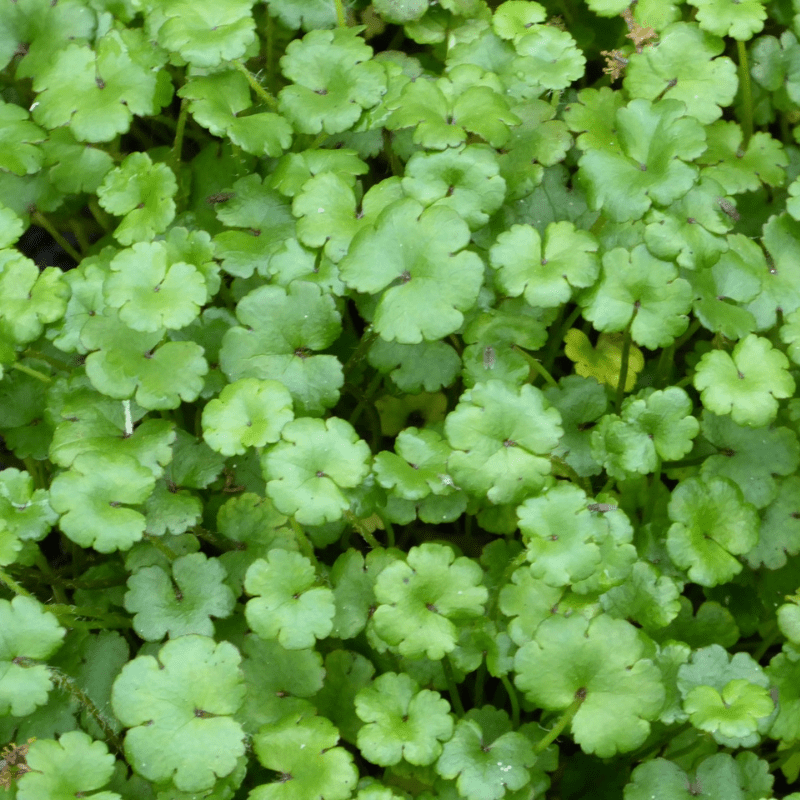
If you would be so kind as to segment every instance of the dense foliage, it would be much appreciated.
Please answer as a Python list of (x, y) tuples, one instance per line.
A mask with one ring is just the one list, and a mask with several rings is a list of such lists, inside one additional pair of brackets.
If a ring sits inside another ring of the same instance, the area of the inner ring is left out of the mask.
[[(800, 99), (799, 0), (585, 0), (5, 0), (0, 7), (0, 429), (0, 746), (0, 784), (17, 800), (247, 798), (251, 800), (578, 800), (582, 798), (756, 800), (791, 797), (800, 769)], [(58, 244), (59, 261), (35, 245), (36, 230)]]

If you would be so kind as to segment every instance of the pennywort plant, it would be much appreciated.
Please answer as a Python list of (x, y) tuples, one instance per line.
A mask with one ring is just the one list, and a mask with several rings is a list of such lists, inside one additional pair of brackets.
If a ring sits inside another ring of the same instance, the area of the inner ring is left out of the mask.
[(800, 526), (800, 4), (791, 0), (540, 0), (19, 0), (0, 5), (0, 779), (9, 798), (130, 800), (532, 800), (800, 799)]

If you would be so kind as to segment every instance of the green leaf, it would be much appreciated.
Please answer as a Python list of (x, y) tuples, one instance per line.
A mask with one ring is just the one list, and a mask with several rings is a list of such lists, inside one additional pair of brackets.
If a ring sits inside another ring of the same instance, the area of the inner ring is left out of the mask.
[(133, 153), (126, 157), (120, 166), (108, 172), (97, 190), (98, 200), (101, 206), (110, 213), (124, 218), (114, 232), (115, 239), (125, 246), (135, 242), (152, 240), (156, 234), (163, 233), (174, 219), (176, 207), (173, 199), (177, 191), (177, 183), (174, 173), (166, 164), (153, 163), (148, 153)]
[(0, 628), (4, 631), (0, 644), (0, 713), (23, 717), (33, 713), (36, 708), (45, 704), (52, 684), (52, 679), (48, 668), (41, 664), (24, 664), (25, 659), (47, 660), (61, 646), (66, 630), (60, 626), (55, 616), (45, 611), (45, 607), (33, 598), (17, 596), (11, 601), (0, 599)]
[(40, 541), (45, 537), (58, 518), (50, 504), (48, 489), (34, 489), (34, 482), (29, 473), (7, 467), (0, 472), (0, 518), (5, 523), (4, 528), (7, 533), (23, 541)]
[[(667, 260), (673, 259), (681, 266), (695, 271), (702, 266), (714, 264), (728, 248), (728, 243), (724, 236), (732, 225), (732, 219), (723, 211), (723, 205), (734, 214), (738, 213), (724, 196), (725, 191), (720, 184), (702, 174), (701, 180), (681, 198), (672, 204), (665, 213), (652, 208), (645, 217), (647, 225), (644, 235), (645, 241), (652, 254)], [(695, 273), (688, 274), (690, 281)]]
[(564, 432), (552, 454), (563, 459), (581, 476), (591, 476), (599, 473), (601, 468), (591, 454), (590, 439), (592, 431), (588, 429), (605, 414), (608, 404), (606, 392), (595, 378), (583, 378), (578, 375), (568, 375), (560, 380), (558, 387), (548, 387), (544, 392), (546, 399), (560, 412)]
[(742, 752), (734, 759), (732, 755), (725, 753), (717, 753), (704, 759), (687, 773), (675, 762), (659, 758), (640, 764), (632, 773), (632, 780), (625, 789), (625, 800), (689, 800), (701, 793), (711, 800), (757, 800), (770, 796), (773, 778), (768, 771), (768, 764), (750, 752)]
[(770, 681), (758, 663), (745, 653), (737, 653), (731, 658), (720, 645), (713, 645), (694, 652), (690, 661), (679, 668), (677, 686), (683, 698), (683, 706), (692, 724), (699, 729), (711, 733), (717, 742), (727, 747), (753, 747), (760, 739), (760, 735), (767, 732), (775, 706), (769, 692)]
[(747, 680), (731, 680), (720, 692), (709, 686), (696, 687), (690, 691), (684, 701), (684, 708), (689, 713), (692, 724), (699, 729), (712, 733), (724, 740), (736, 739), (740, 741), (740, 745), (755, 744), (758, 738), (753, 741), (748, 735), (755, 731), (758, 719), (766, 717), (773, 711), (774, 705), (767, 689), (750, 684)]
[(759, 270), (763, 279), (763, 291), (746, 308), (756, 316), (759, 331), (768, 329), (776, 325), (778, 308), (785, 316), (800, 308), (800, 263), (797, 258), (798, 250), (798, 235), (800, 224), (787, 214), (780, 214), (771, 217), (763, 228), (763, 242), (769, 253), (768, 268), (763, 271)]
[[(565, 336), (565, 355), (574, 362), (577, 375), (584, 377), (591, 377), (614, 388), (618, 385), (622, 360), (623, 334), (600, 334), (595, 348), (584, 332), (572, 327)], [(638, 375), (643, 369), (645, 362), (642, 352), (633, 344), (629, 352), (628, 369), (624, 390), (630, 392), (636, 384)]]
[(291, 30), (302, 28), (307, 31), (326, 28), (333, 28), (336, 24), (336, 9), (328, 0), (306, 0), (302, 4), (298, 4), (292, 0), (271, 0), (267, 8), (270, 15), (277, 18), (283, 25)]
[(375, 587), (375, 595), (379, 604), (370, 622), (375, 632), (401, 655), (411, 658), (424, 656), (437, 662), (455, 648), (458, 637), (456, 623), (478, 617), (483, 613), (483, 605), (487, 598), (487, 589), (481, 585), (483, 573), (478, 563), (465, 557), (456, 557), (451, 548), (436, 543), (427, 543), (411, 548), (405, 561), (396, 561), (389, 565), (379, 574)]
[(36, 74), (32, 87), (38, 94), (32, 117), (39, 124), (50, 129), (68, 125), (78, 141), (108, 142), (129, 129), (133, 115), (146, 116), (155, 113), (172, 98), (172, 86), (168, 73), (159, 70), (164, 64), (163, 51), (154, 48), (139, 30), (128, 29), (122, 32), (112, 29), (96, 42), (96, 51), (87, 46), (74, 43), (59, 51), (48, 65)]
[(57, 52), (63, 49), (69, 42), (87, 40), (93, 36), (96, 26), (96, 15), (80, 0), (68, 0), (53, 7), (48, 0), (34, 0), (21, 6), (14, 4), (3, 6), (0, 12), (0, 28), (3, 32), (0, 42), (0, 63), (3, 69), (18, 55), (17, 48), (24, 43), (27, 50), (17, 64), (17, 76), (21, 78), (34, 76), (51, 63)]
[(630, 623), (601, 614), (590, 622), (580, 615), (548, 618), (538, 628), (533, 639), (518, 650), (515, 658), (516, 686), (525, 693), (528, 700), (548, 710), (563, 710), (581, 700), (571, 724), (573, 737), (584, 751), (605, 759), (619, 752), (629, 752), (644, 743), (650, 731), (650, 722), (660, 713), (665, 696), (659, 669), (650, 659), (643, 657), (645, 648), (636, 630)]
[(54, 510), (62, 514), (59, 524), (65, 536), (83, 547), (91, 547), (103, 553), (129, 549), (134, 543), (141, 540), (145, 529), (145, 516), (134, 506), (140, 506), (152, 492), (155, 482), (152, 472), (126, 455), (101, 455), (85, 453), (76, 457), (70, 469), (57, 475), (50, 486), (50, 501)]
[(720, 333), (727, 338), (736, 340), (744, 338), (755, 330), (758, 324), (756, 318), (745, 306), (758, 295), (762, 287), (763, 277), (767, 272), (763, 250), (754, 242), (740, 234), (728, 235), (729, 249), (721, 254), (712, 267), (685, 274), (695, 293), (693, 311), (706, 329)]
[(306, 707), (306, 701), (301, 699), (311, 697), (322, 688), (325, 674), (320, 653), (310, 649), (296, 650), (285, 649), (276, 640), (265, 640), (254, 634), (247, 634), (241, 648), (246, 657), (242, 665), (246, 684), (248, 701), (239, 713), (245, 719), (244, 726), (248, 733), (255, 733), (262, 725), (275, 723), (285, 716), (288, 711)]
[[(469, 228), (452, 209), (436, 206), (425, 209), (415, 200), (408, 198), (392, 204), (381, 213), (374, 227), (359, 232), (354, 239), (347, 255), (340, 263), (340, 275), (347, 285), (360, 292), (380, 295), (374, 317), (375, 330), (386, 340), (409, 344), (439, 339), (457, 330), (464, 321), (462, 312), (470, 308), (477, 298), (483, 279), (484, 266), (474, 252), (461, 251), (469, 242)], [(449, 276), (458, 271), (459, 281), (454, 283)]]
[(209, 636), (213, 635), (214, 627), (210, 617), (223, 618), (230, 616), (235, 602), (234, 594), (223, 582), (226, 576), (225, 569), (217, 559), (208, 559), (203, 553), (194, 553), (177, 558), (171, 565), (171, 574), (160, 566), (146, 567), (135, 572), (128, 580), (128, 589), (124, 601), (126, 609), (133, 614), (133, 627), (140, 637), (149, 641), (160, 641), (166, 634), (171, 638), (193, 633)]
[(118, 309), (119, 319), (132, 330), (148, 333), (160, 332), (165, 328), (180, 329), (191, 323), (198, 315), (202, 305), (207, 301), (207, 288), (202, 275), (192, 264), (172, 260), (166, 242), (159, 241), (149, 243), (139, 242), (116, 255), (110, 262), (112, 273), (104, 282), (104, 298), (109, 307)]
[(726, 478), (714, 477), (706, 481), (695, 478), (684, 480), (673, 491), (669, 506), (669, 517), (673, 522), (667, 533), (667, 548), (671, 559), (682, 569), (687, 569), (690, 580), (704, 586), (714, 586), (729, 581), (742, 570), (742, 565), (736, 556), (746, 553), (758, 542), (758, 518), (756, 510), (743, 499), (741, 492), (733, 482)]
[(599, 273), (598, 246), (590, 232), (576, 229), (574, 224), (564, 221), (548, 224), (543, 241), (535, 227), (527, 225), (513, 225), (500, 235), (490, 251), (490, 262), (497, 272), (497, 283), (507, 295), (514, 297), (523, 294), (530, 306), (557, 307), (571, 299), (573, 288), (585, 288), (594, 284)]
[(390, 377), (396, 386), (404, 392), (415, 394), (422, 391), (431, 392), (452, 384), (462, 367), (462, 361), (452, 346), (440, 341), (424, 341), (418, 344), (402, 344), (378, 338), (369, 349), (367, 356), (369, 364)]
[(499, 209), (505, 198), (505, 180), (500, 176), (497, 156), (490, 147), (478, 145), (469, 145), (436, 153), (416, 152), (406, 164), (402, 184), (403, 191), (426, 207), (441, 206), (452, 208), (469, 226), (471, 230), (476, 230), (485, 225), (491, 215)]
[(744, 0), (734, 4), (729, 4), (722, 0), (689, 0), (691, 4), (697, 8), (696, 18), (701, 29), (719, 36), (728, 36), (741, 41), (746, 41), (762, 30), (767, 13), (762, 0)]
[(307, 247), (324, 248), (325, 255), (337, 264), (347, 253), (352, 240), (358, 231), (370, 224), (387, 205), (403, 196), (399, 179), (384, 181), (371, 188), (364, 196), (358, 209), (354, 190), (347, 177), (334, 172), (325, 171), (308, 179), (295, 196), (292, 206), (292, 213), (298, 217), (297, 236)]
[[(796, 556), (800, 550), (800, 477), (793, 475), (779, 482), (777, 495), (764, 512), (760, 528), (758, 544), (746, 554), (748, 564), (754, 568), (762, 565), (770, 569), (776, 570), (786, 565), (788, 556)], [(769, 463), (765, 458), (764, 463), (765, 469), (769, 469)]]
[(450, 494), (455, 491), (452, 480), (447, 472), (447, 460), (452, 451), (441, 435), (432, 430), (409, 427), (399, 433), (395, 441), (396, 455), (387, 451), (381, 451), (375, 458), (373, 469), (379, 483), (387, 489), (392, 489), (394, 495), (410, 500), (420, 500), (431, 494), (440, 495)]
[(453, 721), (449, 703), (437, 692), (422, 688), (407, 674), (389, 672), (381, 675), (369, 686), (360, 690), (355, 699), (355, 712), (365, 724), (358, 732), (357, 743), (362, 755), (371, 762), (383, 766), (396, 765), (401, 759), (418, 766), (432, 764), (442, 752), (442, 742), (447, 742), (453, 734)]
[(449, 470), (457, 485), (478, 496), (485, 496), (493, 503), (517, 503), (531, 492), (538, 492), (546, 485), (550, 471), (550, 461), (546, 456), (557, 443), (562, 433), (559, 414), (546, 400), (540, 389), (527, 385), (517, 388), (491, 379), (463, 393), (456, 408), (448, 414), (445, 423), (445, 434), (454, 451), (448, 461)]
[(289, 204), (279, 192), (270, 188), (268, 179), (262, 179), (255, 173), (234, 181), (230, 197), (223, 203), (217, 205), (215, 210), (217, 218), (226, 226), (239, 228), (244, 230), (223, 231), (214, 237), (216, 255), (222, 259), (223, 267), (229, 274), (245, 278), (252, 276), (258, 264), (267, 261), (282, 249), (286, 241), (295, 235), (295, 221)]
[(784, 427), (766, 429), (739, 426), (728, 417), (720, 417), (704, 411), (703, 416), (703, 436), (719, 450), (718, 455), (709, 455), (702, 463), (700, 473), (704, 480), (716, 475), (732, 479), (739, 487), (745, 500), (760, 509), (769, 505), (778, 493), (777, 477), (794, 474), (800, 464), (800, 444), (795, 433)]
[(656, 104), (642, 98), (633, 100), (616, 112), (616, 122), (621, 150), (589, 149), (579, 159), (580, 175), (586, 186), (590, 204), (596, 210), (602, 209), (604, 215), (616, 222), (624, 222), (640, 219), (653, 203), (668, 205), (686, 193), (697, 181), (697, 168), (689, 163), (706, 149), (704, 129), (696, 117), (686, 115), (688, 110), (684, 104), (671, 99), (659, 100)]
[(182, 400), (190, 402), (196, 399), (203, 387), (203, 377), (208, 373), (208, 366), (203, 356), (203, 348), (192, 342), (163, 342), (164, 329), (149, 333), (135, 331), (126, 326), (110, 309), (105, 314), (90, 316), (81, 331), (80, 342), (90, 353), (86, 359), (86, 373), (94, 387), (100, 392), (116, 399), (134, 398), (141, 407), (155, 409), (177, 408)]
[(31, 744), (25, 760), (31, 771), (25, 773), (17, 791), (18, 800), (71, 800), (77, 796), (85, 796), (91, 791), (91, 797), (97, 800), (123, 800), (118, 793), (109, 791), (94, 792), (109, 783), (113, 772), (115, 759), (103, 742), (93, 740), (83, 731), (74, 730), (62, 734), (58, 741), (50, 739), (38, 739)]
[(516, 510), (527, 551), (527, 558), (531, 563), (530, 571), (533, 577), (540, 579), (550, 586), (561, 587), (583, 580), (591, 576), (600, 565), (601, 555), (599, 544), (608, 534), (607, 525), (601, 516), (592, 514), (589, 509), (586, 494), (579, 487), (569, 484), (559, 484), (540, 496), (526, 499)]
[(60, 128), (50, 132), (48, 138), (43, 147), (49, 179), (58, 190), (66, 194), (87, 192), (94, 193), (114, 164), (112, 156), (100, 148), (78, 142), (69, 128)]
[(502, 613), (512, 619), (508, 625), (508, 633), (512, 641), (520, 646), (531, 640), (540, 623), (552, 614), (563, 594), (562, 589), (551, 585), (537, 577), (534, 577), (532, 569), (526, 566), (515, 570), (511, 576), (511, 582), (502, 586), (498, 598), (498, 606)]
[(692, 450), (692, 441), (698, 434), (700, 427), (699, 422), (691, 415), (692, 403), (685, 391), (675, 386), (629, 398), (624, 401), (620, 416), (609, 414), (605, 415), (591, 434), (592, 456), (605, 467), (610, 477), (625, 478), (630, 471), (645, 474), (656, 470), (660, 460), (679, 460)]
[(218, 397), (209, 402), (203, 410), (202, 420), (204, 440), (215, 450), (226, 456), (243, 454), (248, 447), (260, 447), (278, 441), (284, 425), (294, 418), (291, 395), (282, 383), (270, 380), (262, 381), (252, 378), (243, 378), (225, 387)]
[(278, 157), (291, 146), (293, 132), (289, 123), (277, 113), (261, 112), (242, 115), (241, 112), (250, 110), (253, 106), (250, 97), (250, 87), (245, 76), (236, 69), (191, 79), (179, 89), (178, 95), (189, 100), (189, 110), (195, 120), (215, 136), (224, 136), (246, 152), (259, 156)]
[(774, 139), (766, 132), (756, 132), (743, 148), (743, 132), (737, 122), (720, 120), (706, 127), (707, 149), (698, 160), (707, 165), (702, 172), (719, 183), (727, 193), (732, 194), (758, 190), (762, 182), (772, 186), (782, 186), (786, 177), (785, 168), (788, 164), (788, 158), (780, 142)]
[(31, 122), (29, 113), (24, 109), (14, 104), (0, 101), (0, 159), (0, 170), (8, 171), (20, 176), (37, 172), (43, 164), (44, 154), (41, 148), (37, 146), (48, 138), (46, 132)]
[(536, 84), (544, 90), (560, 91), (583, 76), (586, 60), (583, 52), (579, 50), (574, 39), (568, 32), (549, 25), (530, 25), (528, 30), (514, 40), (514, 46), (519, 55), (512, 65), (512, 69), (517, 72), (524, 72), (532, 76)]
[(334, 134), (352, 128), (364, 110), (375, 106), (386, 91), (386, 73), (380, 64), (371, 60), (373, 50), (359, 38), (360, 28), (338, 28), (333, 31), (313, 30), (302, 39), (291, 42), (280, 62), (283, 75), (293, 83), (281, 90), (278, 98), (280, 110), (300, 133), (317, 134), (323, 131), (328, 134)]
[(537, 759), (532, 742), (521, 732), (511, 730), (511, 722), (506, 711), (488, 706), (472, 709), (457, 723), (454, 735), (444, 746), (443, 752), (436, 765), (437, 773), (447, 779), (455, 779), (460, 795), (468, 800), (497, 800), (528, 785), (531, 780), (530, 768)]
[(730, 414), (736, 424), (762, 427), (770, 423), (777, 414), (779, 399), (791, 397), (795, 390), (795, 382), (788, 371), (789, 361), (783, 353), (775, 349), (768, 339), (751, 334), (735, 345), (732, 355), (717, 349), (703, 355), (698, 363), (694, 378), (694, 386), (700, 391), (703, 405), (715, 414)]
[(645, 47), (640, 54), (632, 54), (626, 70), (624, 85), (630, 96), (652, 100), (662, 96), (670, 100), (682, 100), (691, 119), (702, 124), (710, 124), (722, 116), (722, 107), (732, 104), (738, 85), (735, 65), (727, 56), (720, 56), (725, 46), (723, 40), (688, 23), (676, 22), (663, 30), (657, 47)]
[(635, 621), (648, 630), (662, 628), (669, 624), (679, 613), (681, 606), (679, 600), (682, 587), (678, 581), (666, 575), (662, 575), (654, 565), (643, 561), (637, 561), (633, 566), (631, 573), (624, 584), (612, 588), (601, 597), (602, 608), (613, 617)]
[[(60, 270), (53, 267), (46, 267), (41, 273), (34, 262), (12, 249), (0, 250), (0, 353), (13, 346), (26, 344), (38, 338), (42, 333), (45, 324), (56, 322), (64, 315), (69, 294), (69, 288)], [(0, 356), (0, 361), (7, 363), (9, 359)]]
[(446, 76), (433, 80), (423, 78), (406, 84), (401, 94), (391, 106), (392, 112), (385, 124), (391, 130), (414, 128), (413, 142), (428, 149), (444, 150), (466, 142), (468, 132), (480, 136), (493, 147), (500, 148), (508, 141), (510, 134), (509, 127), (521, 123), (520, 118), (511, 111), (498, 86), (482, 82), (484, 71), (471, 65), (457, 65)]
[(313, 355), (313, 351), (326, 349), (337, 339), (341, 331), (341, 319), (332, 296), (325, 294), (315, 284), (294, 280), (287, 289), (272, 285), (259, 286), (239, 301), (235, 312), (241, 325), (232, 327), (224, 334), (220, 356), (220, 367), (231, 381), (246, 378), (280, 381), (292, 395), (297, 413), (318, 414), (336, 403), (343, 380), (341, 363), (333, 355)]
[(292, 714), (274, 724), (264, 727), (253, 739), (253, 748), (260, 763), (278, 774), (278, 781), (257, 786), (250, 793), (251, 800), (306, 800), (311, 797), (321, 800), (347, 800), (352, 794), (358, 779), (358, 773), (353, 763), (353, 757), (344, 747), (336, 747), (340, 734), (328, 718)]
[(252, 0), (234, 0), (221, 4), (208, 0), (197, 2), (186, 0), (167, 0), (151, 6), (148, 16), (148, 26), (162, 47), (180, 55), (181, 59), (198, 68), (216, 67), (225, 61), (241, 58), (255, 41), (255, 23), (251, 15)]
[(211, 788), (217, 779), (230, 774), (245, 751), (242, 727), (232, 718), (243, 702), (245, 687), (239, 667), (241, 656), (233, 645), (225, 641), (218, 643), (208, 637), (192, 634), (169, 641), (158, 652), (158, 656), (142, 655), (127, 663), (114, 683), (111, 700), (114, 713), (128, 730), (125, 737), (125, 757), (139, 774), (152, 781), (173, 781), (178, 790), (196, 792)]
[(315, 585), (317, 581), (313, 566), (307, 558), (298, 553), (275, 549), (269, 552), (266, 559), (256, 559), (247, 571), (244, 583), (245, 590), (256, 597), (248, 601), (245, 610), (245, 616), (251, 628), (264, 639), (276, 639), (285, 649), (298, 649), (312, 647), (317, 639), (326, 638), (331, 632), (335, 608), (333, 593), (329, 588)]
[(261, 463), (267, 486), (267, 493), (280, 511), (295, 518), (300, 524), (317, 525), (338, 520), (351, 505), (345, 490), (359, 486), (369, 472), (370, 449), (347, 421), (332, 417), (324, 421), (303, 416), (286, 424), (281, 433), (282, 440), (264, 453)]
[(49, 393), (48, 415), (52, 417), (56, 425), (52, 438), (49, 455), (53, 463), (65, 468), (70, 467), (79, 455), (84, 454), (114, 458), (119, 455), (130, 457), (151, 471), (154, 478), (160, 477), (172, 456), (171, 448), (176, 436), (175, 425), (167, 420), (141, 419), (146, 411), (135, 406), (131, 407), (131, 421), (138, 423), (132, 434), (126, 435), (125, 413), (124, 404), (106, 397), (93, 390), (85, 376), (76, 374), (70, 380), (57, 383)]

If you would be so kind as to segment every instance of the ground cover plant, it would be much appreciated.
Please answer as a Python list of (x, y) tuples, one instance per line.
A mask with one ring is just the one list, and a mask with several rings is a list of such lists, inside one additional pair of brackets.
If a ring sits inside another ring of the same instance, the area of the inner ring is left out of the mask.
[(482, 0), (6, 0), (0, 7), (0, 436), (0, 786), (18, 800), (246, 798), (253, 800), (577, 800), (581, 798), (757, 800), (800, 796), (800, 546), (800, 3), (753, 0), (493, 2)]

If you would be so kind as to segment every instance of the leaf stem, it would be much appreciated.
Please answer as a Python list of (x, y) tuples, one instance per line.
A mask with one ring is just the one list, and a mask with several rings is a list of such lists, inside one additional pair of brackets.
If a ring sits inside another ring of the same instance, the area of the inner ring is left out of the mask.
[(67, 599), (62, 587), (57, 582), (55, 574), (43, 553), (37, 548), (34, 562), (37, 567), (45, 578), (47, 583), (51, 586), (52, 590), (53, 596), (60, 604), (67, 604)]
[(575, 714), (583, 703), (584, 697), (578, 696), (566, 710), (564, 711), (548, 734), (536, 744), (534, 750), (537, 755), (543, 752), (565, 729), (571, 722)]
[(154, 547), (171, 562), (174, 561), (178, 558), (178, 554), (176, 553), (158, 537), (144, 532), (143, 538)]
[(19, 362), (15, 362), (11, 365), (12, 368), (24, 373), (43, 382), (48, 383), (52, 382), (52, 378), (42, 373)]
[(39, 211), (34, 211), (31, 216), (32, 223), (37, 225), (47, 231), (50, 235), (59, 245), (76, 263), (80, 263), (83, 257), (67, 240), (48, 219)]
[(348, 510), (343, 513), (344, 519), (356, 530), (369, 545), (372, 549), (380, 548), (380, 544), (372, 533), (362, 520), (357, 517), (352, 511)]
[(741, 40), (737, 40), (737, 48), (739, 63), (740, 81), (742, 92), (742, 122), (743, 138), (742, 147), (746, 150), (753, 133), (753, 101), (747, 52), (745, 42)]
[(273, 110), (277, 110), (278, 104), (277, 99), (263, 87), (246, 67), (240, 59), (236, 59), (231, 62), (235, 68), (245, 76), (251, 88), (262, 101)]
[(87, 200), (87, 206), (90, 212), (102, 230), (107, 233), (111, 231), (113, 224), (110, 218), (100, 206), (96, 198), (92, 197)]
[(483, 702), (483, 695), (486, 677), (488, 672), (485, 659), (481, 663), (481, 664), (476, 673), (474, 690), (473, 695), (473, 708), (480, 708)]
[(507, 675), (501, 675), (500, 679), (505, 689), (511, 705), (511, 712), (512, 726), (515, 731), (520, 727), (520, 704), (515, 690)]
[(182, 153), (184, 133), (189, 110), (188, 107), (188, 101), (184, 98), (181, 103), (171, 154), (170, 165), (177, 181), (180, 182), (180, 167), (182, 159)]
[(519, 346), (512, 343), (511, 348), (522, 355), (526, 360), (532, 370), (545, 379), (546, 382), (552, 386), (557, 388), (558, 385), (548, 370), (541, 364), (539, 360), (535, 358)]
[(347, 21), (345, 12), (343, 4), (343, 0), (334, 0), (335, 10), (336, 8), (337, 23), (340, 28), (347, 27)]
[(366, 356), (368, 351), (374, 342), (379, 338), (379, 334), (375, 331), (374, 327), (370, 325), (364, 332), (361, 339), (343, 367), (343, 371), (345, 378), (355, 369)]
[(47, 667), (56, 686), (67, 693), (85, 709), (98, 725), (106, 739), (121, 756), (123, 752), (122, 742), (113, 728), (111, 722), (86, 693), (80, 687), (73, 678), (55, 667)]
[[(570, 314), (559, 326), (557, 332), (551, 335), (547, 344), (543, 355), (542, 362), (548, 370), (551, 370), (557, 353), (566, 333), (571, 329), (581, 312), (580, 306), (576, 306)], [(563, 307), (561, 313), (563, 316)]]
[(0, 567), (0, 583), (5, 584), (13, 592), (17, 595), (26, 597), (33, 598), (33, 594), (16, 581), (4, 570)]
[(701, 323), (699, 319), (694, 319), (682, 336), (675, 340), (671, 346), (677, 351), (688, 341), (690, 340), (701, 326)]
[(449, 656), (445, 656), (441, 662), (450, 697), (451, 704), (458, 717), (462, 717), (466, 714), (459, 694), (454, 672)]
[(622, 351), (620, 369), (615, 402), (615, 413), (619, 414), (625, 394), (625, 389), (627, 382), (631, 344), (631, 331), (632, 325), (638, 311), (638, 307), (634, 307), (634, 312), (624, 332), (623, 347)]
[(312, 563), (316, 569), (318, 567), (318, 563), (313, 546), (301, 527), (294, 517), (290, 517), (290, 522), (291, 526), (300, 546), (301, 551)]

